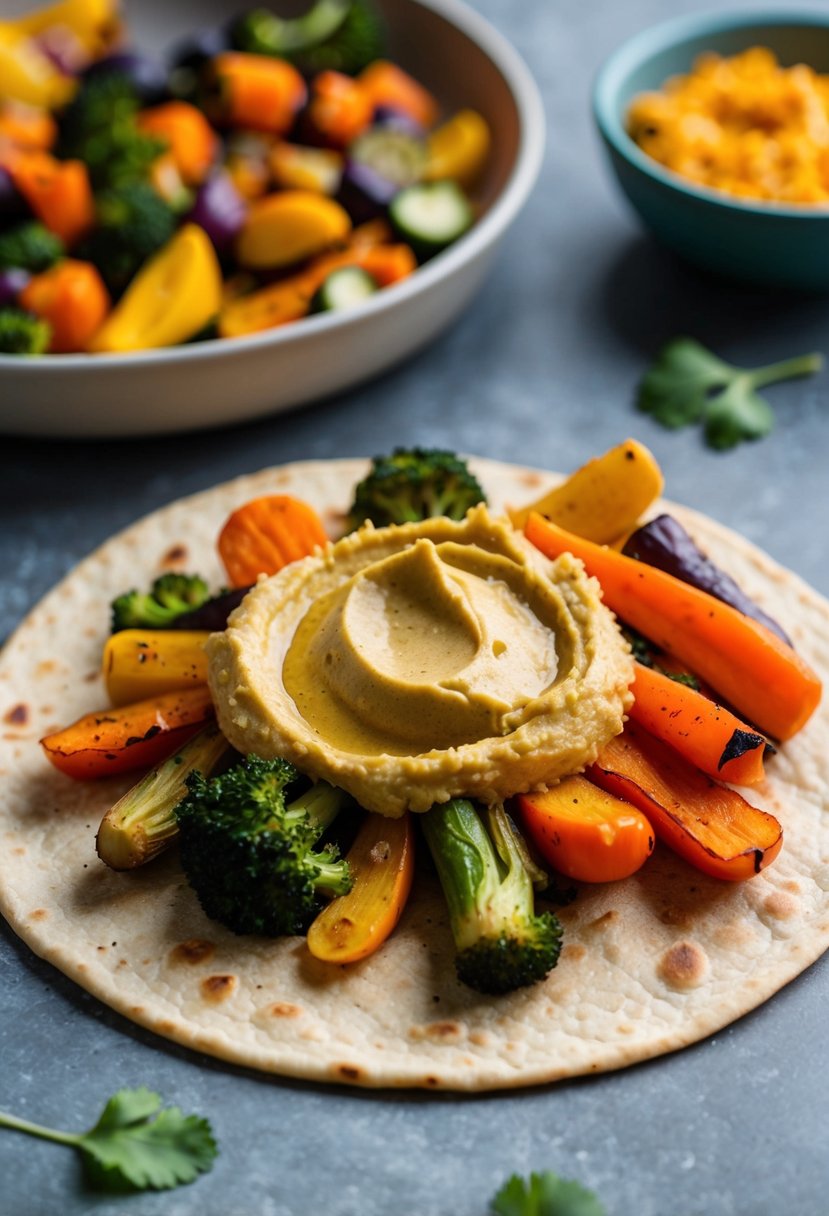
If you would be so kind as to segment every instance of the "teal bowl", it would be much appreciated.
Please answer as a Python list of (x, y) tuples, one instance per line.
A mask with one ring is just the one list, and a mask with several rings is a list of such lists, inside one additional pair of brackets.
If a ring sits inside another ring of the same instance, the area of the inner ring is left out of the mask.
[(707, 50), (730, 56), (756, 44), (771, 48), (786, 67), (803, 61), (822, 73), (829, 73), (829, 12), (710, 13), (677, 19), (646, 30), (623, 43), (603, 65), (596, 80), (593, 95), (594, 116), (622, 191), (658, 240), (690, 262), (728, 278), (763, 286), (814, 292), (829, 292), (829, 208), (744, 201), (688, 182), (644, 154), (626, 132), (625, 117), (632, 99), (639, 93), (660, 88), (668, 77), (689, 71), (696, 57)]

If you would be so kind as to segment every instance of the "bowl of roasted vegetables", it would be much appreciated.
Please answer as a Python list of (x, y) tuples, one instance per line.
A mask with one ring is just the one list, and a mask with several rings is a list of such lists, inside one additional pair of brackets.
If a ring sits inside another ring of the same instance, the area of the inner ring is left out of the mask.
[(241, 8), (234, 14), (216, 0), (171, 7), (156, 1), (119, 7), (116, 0), (62, 0), (0, 24), (0, 426), (9, 431), (75, 435), (136, 433), (208, 426), (289, 407), (348, 386), (389, 366), (444, 331), (479, 287), (502, 234), (522, 205), (539, 169), (544, 121), (535, 87), (516, 53), (481, 18), (457, 4), (427, 6), (416, 0), (317, 0), (300, 9)]
[(752, 14), (716, 13), (681, 18), (641, 32), (619, 47), (602, 67), (594, 89), (594, 112), (616, 179), (630, 202), (660, 242), (704, 269), (738, 280), (778, 288), (823, 292), (829, 288), (829, 167), (824, 130), (829, 122), (829, 18), (826, 13), (794, 14), (784, 10)]

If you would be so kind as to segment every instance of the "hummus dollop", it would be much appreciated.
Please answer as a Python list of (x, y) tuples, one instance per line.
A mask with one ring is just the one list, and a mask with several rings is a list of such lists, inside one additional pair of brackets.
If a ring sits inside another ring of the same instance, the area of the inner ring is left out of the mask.
[(598, 585), (569, 554), (550, 563), (506, 523), (491, 518), (485, 507), (477, 507), (461, 523), (442, 518), (382, 530), (368, 526), (255, 586), (232, 616), (226, 631), (209, 640), (210, 682), (221, 727), (236, 749), (268, 758), (282, 755), (315, 779), (325, 779), (347, 790), (366, 808), (392, 817), (464, 795), (490, 802), (546, 786), (590, 763), (604, 744), (622, 729), (634, 671), (627, 646), (601, 599)]

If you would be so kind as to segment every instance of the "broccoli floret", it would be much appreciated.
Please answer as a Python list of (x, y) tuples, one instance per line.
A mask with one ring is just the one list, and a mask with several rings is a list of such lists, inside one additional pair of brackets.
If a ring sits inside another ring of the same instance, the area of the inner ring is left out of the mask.
[(151, 165), (167, 148), (168, 142), (140, 131), (136, 121), (142, 102), (134, 86), (125, 75), (118, 73), (105, 73), (88, 79), (64, 112), (61, 121), (58, 155), (63, 158), (82, 160), (87, 166), (93, 186), (97, 190), (143, 180), (147, 177)]
[(77, 256), (91, 262), (97, 267), (108, 287), (116, 295), (121, 294), (142, 265), (171, 239), (178, 221), (174, 211), (148, 184), (137, 182), (104, 191), (96, 197), (96, 227), (77, 249)]
[(348, 798), (343, 792), (321, 781), (290, 803), (287, 797), (301, 776), (286, 760), (263, 760), (251, 755), (244, 762), (208, 781), (196, 772), (187, 779), (188, 794), (177, 809), (183, 869), (206, 914), (237, 933), (273, 936), (302, 933), (320, 909), (319, 891), (345, 894), (352, 886), (347, 861), (338, 860), (334, 847), (315, 851), (314, 846)]
[(132, 590), (116, 598), (111, 604), (112, 620), (111, 631), (115, 633), (121, 630), (138, 628), (161, 629), (168, 628), (180, 616), (202, 606), (210, 599), (210, 590), (201, 576), (169, 573), (161, 576), (154, 581), (148, 594)]
[(233, 27), (233, 43), (239, 50), (289, 59), (309, 76), (327, 68), (354, 75), (385, 53), (386, 42), (384, 25), (374, 7), (366, 0), (318, 0), (301, 18), (283, 19), (266, 9), (255, 9), (241, 17)]
[(479, 992), (500, 995), (543, 980), (557, 962), (561, 946), (561, 925), (553, 913), (534, 914), (533, 882), (544, 883), (547, 879), (533, 864), (517, 828), (501, 805), (479, 812), (469, 800), (457, 799), (431, 809), (422, 819), (423, 828), (449, 908), (451, 926), (457, 949), (456, 967), (459, 980)]
[(28, 221), (0, 233), (0, 270), (13, 269), (22, 269), (35, 273), (40, 273), (50, 268), (62, 257), (65, 251), (64, 243), (59, 237), (37, 221)]
[(47, 350), (51, 339), (52, 329), (47, 322), (24, 311), (13, 307), (0, 309), (0, 354), (7, 354), (24, 356), (41, 355)]
[(186, 779), (193, 770), (208, 775), (214, 771), (230, 749), (219, 729), (213, 724), (188, 741), (182, 748), (151, 771), (124, 795), (104, 816), (96, 836), (96, 849), (101, 860), (116, 871), (133, 869), (150, 861), (170, 845), (179, 834), (175, 809), (186, 793)]
[(457, 520), (462, 519), (471, 507), (486, 500), (482, 487), (463, 461), (451, 452), (419, 448), (407, 449), (397, 448), (390, 457), (374, 457), (369, 475), (355, 488), (355, 498), (349, 513), (349, 522), (352, 530), (369, 519), (377, 526), (408, 523), (442, 515)]

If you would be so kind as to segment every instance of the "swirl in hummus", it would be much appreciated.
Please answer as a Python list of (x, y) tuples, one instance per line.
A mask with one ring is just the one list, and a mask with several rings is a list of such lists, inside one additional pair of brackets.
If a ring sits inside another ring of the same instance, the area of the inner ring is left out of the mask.
[(633, 669), (627, 646), (600, 598), (598, 586), (568, 554), (550, 563), (511, 528), (478, 506), (461, 523), (442, 518), (378, 530), (369, 526), (257, 584), (231, 618), (227, 630), (209, 640), (210, 682), (221, 727), (236, 749), (268, 758), (284, 756), (315, 779), (323, 778), (349, 791), (365, 808), (394, 817), (463, 795), (491, 801), (546, 786), (592, 762), (602, 745), (622, 729)]

